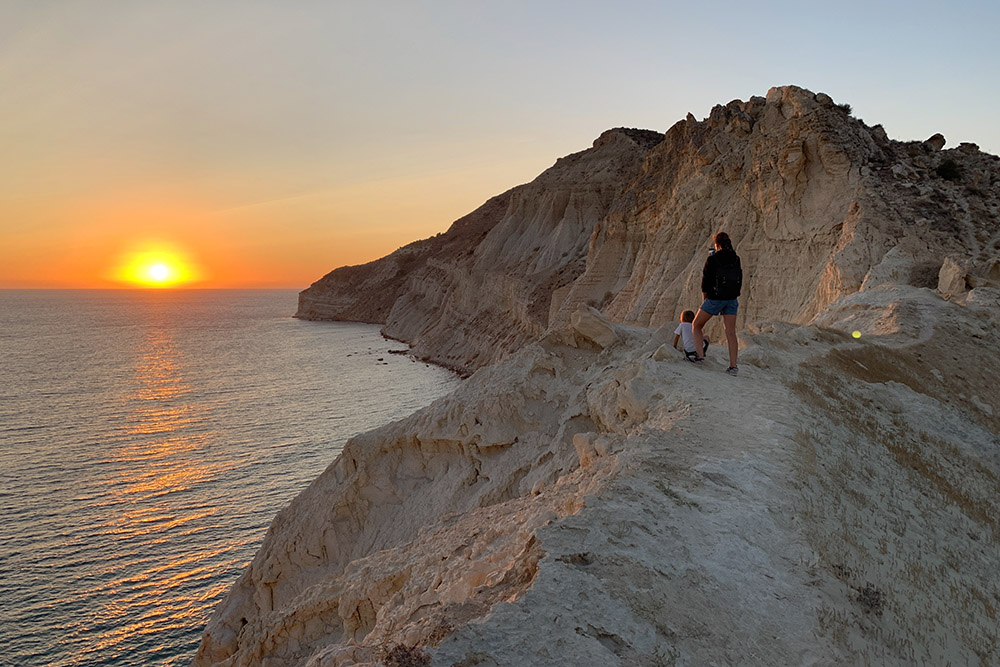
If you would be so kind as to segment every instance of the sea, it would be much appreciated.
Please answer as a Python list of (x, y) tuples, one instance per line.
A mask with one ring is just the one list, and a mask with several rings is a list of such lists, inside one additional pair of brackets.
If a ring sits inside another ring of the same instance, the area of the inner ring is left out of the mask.
[(460, 381), (453, 373), (389, 351), (406, 347), (383, 338), (375, 325), (294, 320), (297, 298), (295, 290), (16, 290), (0, 292), (0, 665), (188, 665), (210, 614), (255, 554), (273, 517), (333, 461), (349, 437), (407, 415), (454, 389)]

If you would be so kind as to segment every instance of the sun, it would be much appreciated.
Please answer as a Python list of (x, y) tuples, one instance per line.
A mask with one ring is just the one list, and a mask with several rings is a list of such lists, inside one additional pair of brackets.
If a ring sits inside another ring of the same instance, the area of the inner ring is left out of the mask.
[(163, 282), (168, 278), (171, 272), (169, 268), (165, 264), (159, 263), (150, 267), (148, 271), (149, 276), (154, 280), (158, 282)]
[(112, 271), (112, 279), (117, 282), (137, 287), (154, 288), (162, 288), (181, 287), (198, 281), (202, 278), (195, 264), (186, 253), (172, 245), (159, 242), (146, 244), (122, 255), (117, 268)]
[(133, 262), (129, 265), (123, 277), (127, 282), (146, 287), (174, 287), (189, 282), (189, 272), (182, 261), (175, 256), (169, 256), (161, 251), (154, 254), (135, 257)]

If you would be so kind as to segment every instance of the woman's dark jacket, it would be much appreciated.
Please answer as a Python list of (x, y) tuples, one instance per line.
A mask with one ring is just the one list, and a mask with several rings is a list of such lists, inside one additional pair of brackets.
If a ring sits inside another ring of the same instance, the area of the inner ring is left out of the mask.
[(704, 265), (701, 289), (708, 299), (727, 300), (735, 299), (741, 294), (742, 278), (742, 269), (739, 256), (731, 249), (722, 249), (709, 255)]

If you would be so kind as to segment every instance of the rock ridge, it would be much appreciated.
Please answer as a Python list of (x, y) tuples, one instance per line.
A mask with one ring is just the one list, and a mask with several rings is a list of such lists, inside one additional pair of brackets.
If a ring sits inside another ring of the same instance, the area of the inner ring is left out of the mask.
[(436, 237), (413, 243), (382, 259), (357, 267), (336, 269), (300, 294), (297, 318), (382, 322), (384, 334), (411, 344), (414, 355), (466, 373), (500, 358), (546, 332), (553, 292), (570, 284), (584, 269), (590, 233), (595, 222), (604, 216), (618, 192), (640, 169), (644, 153), (663, 138), (662, 132), (617, 127), (601, 134), (591, 148), (562, 158), (531, 182), (495, 197)]
[[(807, 323), (831, 302), (860, 289), (870, 289), (888, 281), (933, 287), (948, 255), (979, 264), (996, 257), (999, 248), (1000, 160), (969, 144), (944, 150), (944, 137), (908, 142), (890, 140), (881, 125), (868, 126), (827, 95), (785, 85), (760, 96), (716, 106), (703, 121), (690, 115), (664, 133), (619, 128), (603, 133), (590, 149), (562, 158), (534, 181), (495, 198), (440, 236), (409, 246), (367, 266), (335, 270), (301, 294), (298, 317), (359, 320), (384, 323), (385, 334), (411, 344), (415, 355), (468, 373), (502, 358), (550, 330), (564, 326), (580, 302), (598, 307), (617, 322), (656, 327), (700, 302), (698, 279), (711, 234), (720, 229), (728, 230), (749, 271), (740, 325), (762, 319)], [(360, 271), (367, 275), (363, 291), (352, 276)]]
[[(472, 373), (453, 393), (402, 420), (350, 439), (336, 461), (275, 518), (258, 553), (211, 617), (194, 664), (337, 667), (392, 664), (399, 655), (428, 666), (637, 665), (1000, 664), (1000, 581), (1000, 395), (996, 391), (1000, 342), (1000, 160), (967, 143), (949, 149), (943, 137), (898, 143), (825, 95), (786, 85), (749, 100), (719, 105), (702, 121), (689, 116), (660, 136), (623, 128), (604, 132), (590, 149), (562, 158), (533, 182), (492, 199), (440, 236), (410, 245), (375, 263), (334, 271), (301, 295), (300, 317), (370, 317), (421, 355)], [(697, 305), (698, 279), (708, 240), (721, 226), (732, 234), (748, 275), (741, 301), (739, 376), (730, 377), (715, 345), (702, 365), (690, 364), (671, 346), (678, 310)]]
[(432, 665), (884, 664), (995, 664), (1000, 652), (996, 563), (1000, 561), (1000, 399), (993, 387), (1000, 363), (989, 351), (1000, 345), (1000, 289), (979, 286), (950, 301), (932, 289), (895, 284), (858, 292), (824, 310), (822, 326), (763, 322), (744, 334), (740, 376), (732, 379), (712, 353), (701, 367), (689, 363), (670, 344), (672, 325), (653, 330), (614, 323), (589, 306), (577, 309), (571, 323), (469, 377), (455, 392), (407, 418), (351, 439), (338, 459), (275, 519), (260, 551), (212, 616), (195, 665), (300, 665), (322, 667), (383, 664), (388, 647)]

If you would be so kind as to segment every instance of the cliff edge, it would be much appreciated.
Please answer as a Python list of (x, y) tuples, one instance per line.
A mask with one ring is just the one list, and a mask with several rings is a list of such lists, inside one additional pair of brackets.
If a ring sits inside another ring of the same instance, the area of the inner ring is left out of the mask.
[(627, 129), (608, 130), (587, 150), (561, 159), (535, 180), (492, 199), (438, 237), (414, 243), (366, 266), (338, 268), (301, 293), (297, 316), (315, 319), (346, 319), (383, 323), (385, 334), (411, 344), (414, 355), (468, 373), (502, 358), (551, 329), (564, 326), (580, 302), (598, 307), (615, 321), (641, 326), (659, 326), (700, 302), (700, 272), (713, 232), (727, 229), (748, 269), (740, 326), (762, 319), (806, 324), (827, 305), (848, 294), (889, 282), (934, 288), (946, 256), (981, 265), (997, 257), (997, 159), (968, 143), (949, 150), (940, 134), (920, 143), (889, 140), (881, 125), (869, 126), (825, 95), (789, 86), (771, 89), (766, 96), (716, 106), (704, 121), (690, 115), (663, 134)]
[(639, 173), (647, 149), (663, 140), (662, 133), (620, 128), (603, 133), (590, 149), (561, 158), (532, 182), (493, 198), (437, 236), (408, 245), (381, 259), (361, 266), (345, 267), (332, 271), (300, 294), (297, 317), (308, 319), (353, 320), (384, 324), (384, 334), (411, 344), (413, 354), (465, 374), (494, 361), (542, 335), (548, 327), (553, 292), (570, 284), (583, 273), (592, 229), (605, 215), (624, 187)]
[[(554, 165), (537, 196), (566, 187), (594, 205), (585, 244), (556, 230), (569, 213), (529, 215), (525, 190), (502, 194), (444, 234), (364, 267), (332, 273), (303, 303), (318, 316), (383, 311), (388, 331), (413, 331), (414, 348), (475, 371), (456, 391), (407, 418), (351, 439), (330, 467), (274, 519), (260, 551), (212, 616), (195, 660), (196, 665), (556, 665), (995, 664), (999, 661), (1000, 465), (1000, 359), (1000, 171), (997, 159), (969, 145), (943, 151), (943, 139), (893, 143), (821, 94), (784, 86), (764, 97), (717, 107), (706, 121), (683, 120), (655, 144), (638, 142), (621, 130), (602, 135), (609, 143), (571, 157), (573, 180)], [(741, 303), (740, 374), (731, 378), (716, 347), (703, 365), (689, 364), (670, 344), (677, 310), (696, 305), (697, 276), (709, 236), (722, 227), (734, 237), (748, 275)], [(364, 294), (337, 296), (344, 285), (392, 284), (397, 291), (369, 302)], [(532, 275), (566, 269), (575, 257), (570, 281), (530, 290)], [(504, 263), (523, 269), (494, 292), (485, 273)], [(610, 159), (623, 170), (616, 178), (596, 167)], [(465, 344), (468, 335), (494, 337)]]

